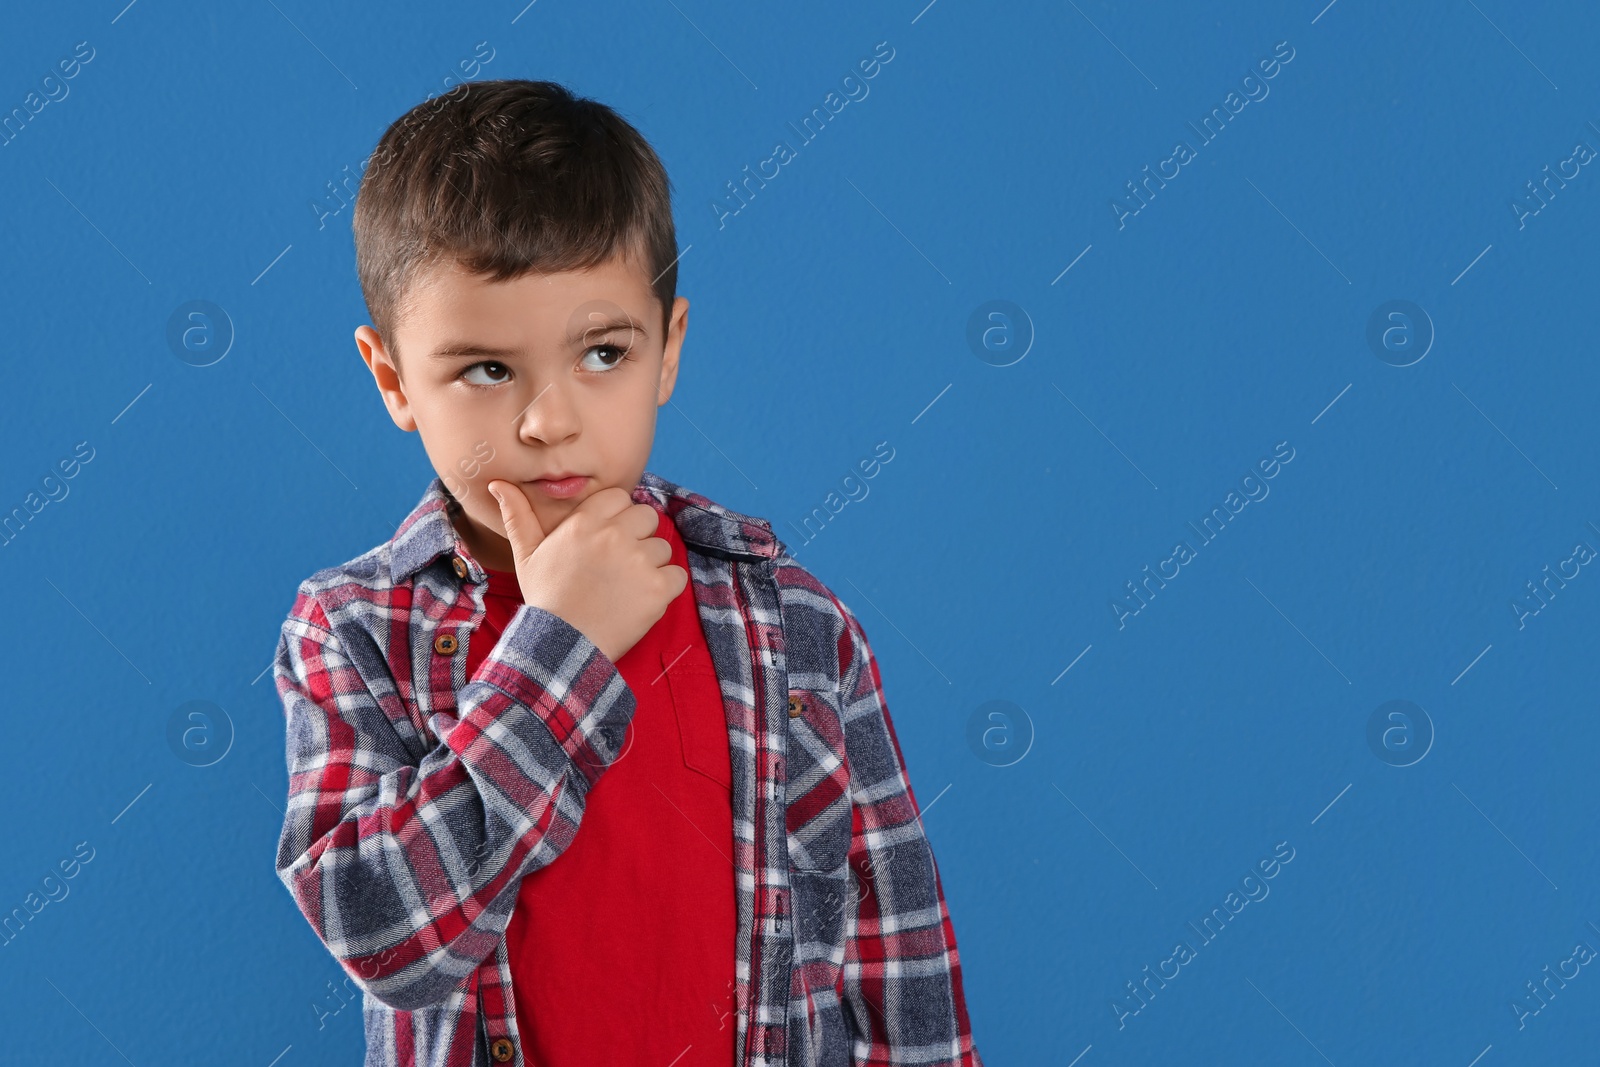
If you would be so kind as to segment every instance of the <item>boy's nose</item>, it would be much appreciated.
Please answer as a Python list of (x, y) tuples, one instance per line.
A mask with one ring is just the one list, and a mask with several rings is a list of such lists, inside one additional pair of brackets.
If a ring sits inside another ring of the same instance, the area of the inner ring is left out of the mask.
[(563, 390), (553, 382), (541, 387), (519, 414), (517, 424), (518, 435), (525, 442), (552, 445), (565, 441), (576, 435), (580, 427), (577, 410)]

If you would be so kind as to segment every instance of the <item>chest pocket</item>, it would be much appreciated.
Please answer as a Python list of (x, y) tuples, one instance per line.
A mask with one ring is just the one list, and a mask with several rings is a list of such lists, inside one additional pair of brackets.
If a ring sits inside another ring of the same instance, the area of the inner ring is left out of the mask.
[(691, 656), (671, 657), (663, 652), (661, 658), (670, 693), (685, 765), (731, 791), (732, 786), (731, 757), (727, 724), (718, 677), (707, 656), (704, 662)]
[(835, 871), (845, 864), (851, 840), (851, 811), (843, 726), (839, 713), (820, 692), (790, 688), (788, 696), (789, 726), (785, 819), (790, 859), (795, 869), (811, 871)]

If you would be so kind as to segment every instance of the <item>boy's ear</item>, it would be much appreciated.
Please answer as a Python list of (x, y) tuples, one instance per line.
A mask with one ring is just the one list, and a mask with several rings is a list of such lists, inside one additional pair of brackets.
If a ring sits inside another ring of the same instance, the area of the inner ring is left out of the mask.
[(403, 431), (416, 432), (416, 422), (410, 411), (398, 370), (381, 337), (370, 325), (361, 325), (355, 332), (355, 339), (359, 352), (372, 374), (392, 420)]
[(686, 297), (678, 296), (674, 302), (672, 314), (667, 331), (658, 386), (658, 407), (666, 403), (672, 394), (677, 374), (682, 346), (686, 332), (689, 303)]

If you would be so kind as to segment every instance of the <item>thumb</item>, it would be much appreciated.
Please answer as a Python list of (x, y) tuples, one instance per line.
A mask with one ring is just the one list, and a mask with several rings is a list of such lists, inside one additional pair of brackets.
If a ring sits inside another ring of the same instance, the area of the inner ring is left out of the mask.
[(502, 522), (511, 545), (514, 559), (519, 563), (533, 553), (543, 542), (545, 533), (526, 495), (518, 484), (503, 481), (491, 481), (486, 488), (499, 505)]

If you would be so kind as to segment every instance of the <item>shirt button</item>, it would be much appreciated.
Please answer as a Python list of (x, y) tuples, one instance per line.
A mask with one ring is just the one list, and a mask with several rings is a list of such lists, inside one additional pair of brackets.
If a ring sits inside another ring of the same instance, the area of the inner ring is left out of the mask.
[(468, 567), (464, 560), (458, 555), (452, 557), (452, 566), (454, 571), (458, 578), (465, 578), (468, 574)]
[(449, 633), (441, 633), (434, 639), (433, 647), (437, 654), (448, 656), (454, 654), (458, 647), (458, 642), (455, 636)]
[(793, 718), (801, 716), (802, 712), (802, 703), (799, 697), (791, 694), (788, 698), (788, 713), (789, 717)]
[(491, 1053), (495, 1061), (502, 1063), (512, 1060), (514, 1053), (513, 1043), (508, 1039), (502, 1038), (494, 1041), (491, 1047)]

